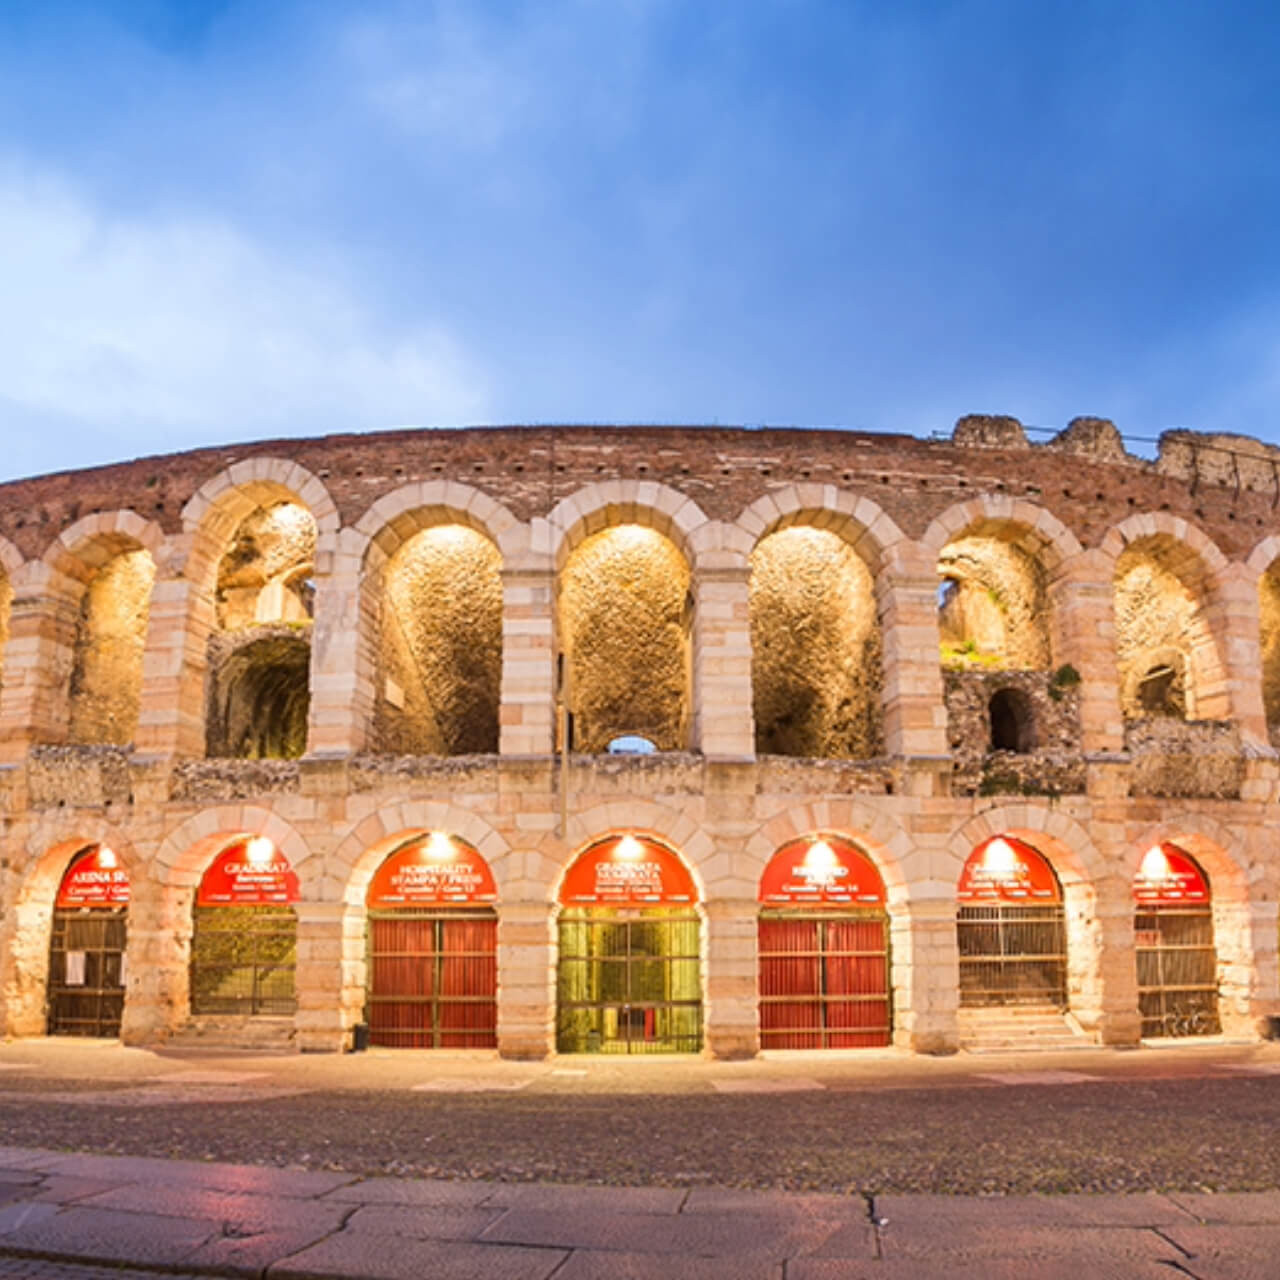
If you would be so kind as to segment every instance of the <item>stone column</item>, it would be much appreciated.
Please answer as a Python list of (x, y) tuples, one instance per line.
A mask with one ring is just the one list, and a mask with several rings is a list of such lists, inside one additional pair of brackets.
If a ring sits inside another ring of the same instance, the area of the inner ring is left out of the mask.
[(351, 1027), (360, 1020), (364, 1003), (363, 975), (352, 962), (352, 951), (363, 951), (364, 939), (363, 921), (356, 912), (343, 903), (300, 903), (296, 904), (297, 926), (295, 986), (297, 1005), (294, 1023), (297, 1045), (302, 1052), (341, 1052), (349, 1046)]
[(552, 908), (545, 902), (502, 903), (498, 909), (498, 1004), (497, 1027), (499, 1053), (503, 1058), (538, 1060), (547, 1057), (554, 1049), (555, 991), (555, 947)]
[(758, 904), (752, 899), (717, 898), (705, 904), (705, 1009), (704, 1040), (706, 1049), (716, 1058), (735, 1059), (753, 1057), (760, 1050), (758, 992)]
[(1220, 1000), (1219, 1008), (1223, 1031), (1226, 1035), (1254, 1039), (1263, 1033), (1263, 1020), (1280, 1012), (1280, 1001), (1277, 997), (1277, 905), (1273, 900), (1223, 899), (1215, 895), (1213, 904), (1215, 942), (1218, 958)]
[(0, 696), (0, 762), (15, 762), (23, 759), (32, 744), (65, 742), (68, 722), (68, 690), (78, 618), (78, 585), (46, 564), (40, 561), (25, 563), (10, 579), (13, 590)]
[(1206, 606), (1210, 628), (1219, 647), (1225, 687), (1226, 714), (1237, 724), (1244, 744), (1270, 749), (1262, 691), (1261, 616), (1257, 576), (1243, 564), (1234, 561), (1224, 569)]
[(190, 1016), (189, 963), (193, 927), (192, 912), (193, 889), (161, 884), (140, 876), (131, 882), (131, 898), (128, 911), (126, 957), (126, 992), (121, 1037), (124, 1044), (139, 1045), (162, 1042), (186, 1024)]
[(548, 557), (533, 554), (507, 560), (503, 568), (502, 668), (499, 748), (501, 755), (520, 756), (548, 755), (554, 750), (556, 695), (555, 650), (554, 646), (555, 576)]
[(15, 903), (0, 922), (0, 1030), (5, 1037), (44, 1036), (46, 1029), (46, 1003), (52, 909), (52, 899), (46, 896), (45, 900)]
[(1138, 1044), (1141, 1032), (1137, 980), (1132, 885), (1117, 877), (1097, 882), (1092, 895), (1084, 891), (1084, 886), (1067, 887), (1066, 897), (1069, 1009), (1084, 1031), (1093, 1035), (1104, 1045), (1129, 1046)]
[(366, 745), (375, 699), (375, 639), (378, 611), (371, 595), (373, 585), (362, 582), (362, 559), (355, 530), (347, 528), (339, 533), (325, 535), (317, 549), (315, 604), (311, 643), (310, 696), (307, 753), (314, 756), (346, 755), (360, 750)]
[(890, 905), (891, 976), (895, 1045), (916, 1052), (938, 1054), (956, 1052), (959, 1042), (957, 1018), (959, 977), (955, 898), (949, 896), (918, 898), (908, 903)]
[(695, 600), (692, 685), (694, 746), (708, 759), (754, 760), (755, 752), (748, 585), (750, 568), (736, 552), (706, 552), (700, 557), (693, 585)]

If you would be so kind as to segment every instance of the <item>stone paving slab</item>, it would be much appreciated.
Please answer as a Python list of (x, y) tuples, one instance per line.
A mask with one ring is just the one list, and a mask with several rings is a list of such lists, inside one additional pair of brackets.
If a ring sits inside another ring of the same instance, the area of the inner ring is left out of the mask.
[(310, 1199), (290, 1199), (283, 1205), (271, 1194), (244, 1195), (213, 1188), (183, 1185), (127, 1184), (78, 1202), (81, 1207), (217, 1222), (244, 1232), (263, 1232), (285, 1226), (326, 1234), (339, 1229), (352, 1212), (352, 1207), (344, 1204)]
[(357, 1207), (344, 1228), (348, 1233), (381, 1236), (405, 1237), (422, 1240), (475, 1240), (504, 1215), (502, 1209), (466, 1208), (427, 1206), (378, 1205)]
[[(786, 1280), (1185, 1280), (1185, 1276), (1165, 1263), (1133, 1258), (1114, 1259), (1091, 1256), (1084, 1263), (1070, 1259), (1045, 1259), (987, 1258), (976, 1261), (955, 1261), (941, 1251), (930, 1259), (888, 1259), (870, 1262), (841, 1259), (801, 1258), (790, 1261), (786, 1268)], [(1272, 1271), (1265, 1277), (1252, 1277), (1251, 1280), (1276, 1280)]]
[[(67, 1256), (100, 1262), (110, 1260), (124, 1263), (177, 1266), (220, 1231), (215, 1222), (83, 1208), (77, 1206), (53, 1212), (52, 1216), (17, 1227), (0, 1236), (0, 1246), (10, 1250)], [(54, 1210), (55, 1206), (41, 1205), (30, 1208)]]
[[(1086, 1274), (1098, 1260), (1139, 1259), (1174, 1262), (1182, 1257), (1177, 1248), (1152, 1229), (1125, 1227), (1058, 1226), (1030, 1227), (1005, 1226), (997, 1230), (971, 1224), (930, 1225), (921, 1222), (908, 1229), (895, 1231), (892, 1224), (878, 1232), (882, 1257), (900, 1259), (944, 1258), (949, 1262), (986, 1260), (998, 1258), (1021, 1259), (1028, 1264), (1054, 1258), (1074, 1258)], [(815, 1256), (856, 1256), (856, 1234), (841, 1233), (813, 1252)]]
[(372, 1242), (368, 1236), (337, 1235), (272, 1266), (266, 1273), (275, 1280), (291, 1277), (319, 1280), (329, 1277), (360, 1277), (364, 1280), (546, 1280), (566, 1261), (567, 1250), (467, 1243), (405, 1240)]
[(794, 1262), (784, 1264), (776, 1260), (744, 1259), (684, 1258), (662, 1255), (576, 1250), (555, 1275), (554, 1280), (780, 1280), (793, 1274)]
[(1167, 1224), (1191, 1224), (1195, 1216), (1178, 1202), (1184, 1198), (1158, 1193), (1136, 1193), (1123, 1195), (1031, 1196), (988, 1197), (969, 1196), (879, 1195), (874, 1198), (875, 1217), (889, 1221), (891, 1231), (900, 1232), (922, 1228), (934, 1234), (941, 1228), (1001, 1230), (1010, 1228), (1044, 1226), (1155, 1227)]
[(689, 1193), (678, 1189), (655, 1187), (632, 1188), (593, 1186), (561, 1186), (546, 1184), (529, 1183), (491, 1185), (485, 1204), (513, 1209), (575, 1213), (611, 1213), (672, 1214), (681, 1212)]
[[(1197, 1220), (1206, 1223), (1280, 1224), (1280, 1191), (1245, 1192), (1222, 1195), (1183, 1193), (1170, 1193), (1168, 1198)], [(1280, 1264), (1276, 1269), (1280, 1274)]]
[(378, 1177), (347, 1183), (327, 1193), (324, 1202), (336, 1202), (348, 1206), (364, 1204), (390, 1204), (467, 1207), (480, 1205), (504, 1189), (491, 1183), (409, 1179)]

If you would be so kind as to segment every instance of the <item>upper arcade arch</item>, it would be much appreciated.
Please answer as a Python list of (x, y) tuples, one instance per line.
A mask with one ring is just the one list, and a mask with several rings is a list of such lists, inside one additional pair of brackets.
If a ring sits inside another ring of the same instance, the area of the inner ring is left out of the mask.
[(322, 872), (321, 859), (313, 854), (305, 840), (289, 822), (271, 810), (248, 804), (226, 804), (205, 809), (189, 818), (167, 834), (157, 850), (151, 863), (155, 877), (164, 889), (193, 891), (216, 856), (236, 840), (261, 836), (270, 839), (298, 876), (303, 900), (315, 897), (315, 884)]

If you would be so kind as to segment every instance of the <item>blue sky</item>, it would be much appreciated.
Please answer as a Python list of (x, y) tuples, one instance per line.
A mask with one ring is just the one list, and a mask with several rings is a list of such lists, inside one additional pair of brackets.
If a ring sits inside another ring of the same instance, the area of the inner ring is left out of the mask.
[(1134, 437), (1179, 425), (1280, 439), (1280, 13), (1275, 4), (1032, 0), (1015, 3), (860, 3), (856, 0), (562, 0), (418, 3), (230, 0), (3, 0), (0, 28), (0, 478), (208, 444), (406, 425), (567, 421), (778, 423), (933, 433), (968, 411), (1005, 412), (1053, 428), (1082, 413), (1109, 416)]

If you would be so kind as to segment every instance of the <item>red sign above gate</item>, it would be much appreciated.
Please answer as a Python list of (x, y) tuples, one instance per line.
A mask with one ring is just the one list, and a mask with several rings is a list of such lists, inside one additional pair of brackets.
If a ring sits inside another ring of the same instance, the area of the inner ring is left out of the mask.
[(1023, 842), (1010, 836), (998, 836), (983, 843), (971, 854), (962, 872), (957, 893), (958, 900), (963, 903), (1055, 903), (1061, 901), (1061, 890), (1051, 866), (1038, 852)]
[(812, 838), (806, 837), (786, 844), (773, 856), (762, 875), (759, 890), (759, 901), (764, 904), (814, 904), (851, 905), (884, 904), (885, 890), (878, 872), (868, 857), (849, 842), (835, 837)]
[(1209, 886), (1203, 873), (1192, 859), (1175, 845), (1165, 843), (1154, 847), (1145, 854), (1134, 882), (1134, 894), (1136, 902), (1142, 905), (1162, 904), (1175, 905), (1204, 905), (1210, 902)]
[(585, 851), (568, 870), (561, 888), (560, 901), (562, 905), (650, 905), (668, 903), (691, 903), (697, 901), (697, 891), (689, 871), (675, 854), (651, 839), (626, 834), (619, 838), (606, 840)]
[(224, 906), (277, 905), (297, 902), (300, 896), (298, 878), (284, 854), (266, 837), (255, 837), (235, 842), (218, 856), (205, 873), (197, 894), (197, 906)]
[(109, 848), (96, 844), (84, 850), (72, 860), (63, 876), (55, 902), (56, 909), (74, 909), (91, 907), (116, 908), (128, 905), (130, 890), (128, 872), (119, 866), (116, 854)]
[(372, 909), (423, 906), (489, 904), (497, 900), (496, 882), (483, 856), (466, 842), (442, 833), (434, 833), (411, 843), (388, 856), (375, 873), (367, 894), (367, 905)]

